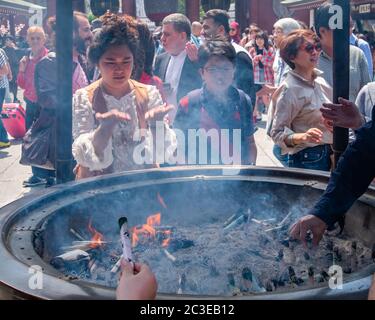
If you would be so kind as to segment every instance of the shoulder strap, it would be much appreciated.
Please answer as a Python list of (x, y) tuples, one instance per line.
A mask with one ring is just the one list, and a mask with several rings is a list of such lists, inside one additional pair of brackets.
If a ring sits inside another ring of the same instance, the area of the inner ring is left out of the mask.
[[(239, 110), (241, 121), (241, 122), (245, 121), (246, 117), (245, 118), (244, 112), (246, 109), (247, 102), (246, 95), (242, 90), (238, 90), (240, 99), (239, 104)], [(247, 125), (246, 122), (245, 125)], [(251, 111), (253, 111), (252, 109)], [(242, 124), (244, 124), (243, 122)], [(251, 102), (251, 99), (250, 100)]]
[(147, 86), (134, 80), (130, 80), (130, 85), (134, 88), (136, 100), (136, 105), (138, 118), (141, 130), (142, 129), (146, 129), (147, 127), (147, 123), (145, 119), (145, 115), (148, 110), (149, 98), (147, 88)]
[(189, 93), (188, 94), (189, 107), (196, 108), (202, 107), (201, 106), (201, 90), (195, 90)]
[(358, 37), (355, 41), (355, 46), (358, 47), (359, 47), (359, 41)]

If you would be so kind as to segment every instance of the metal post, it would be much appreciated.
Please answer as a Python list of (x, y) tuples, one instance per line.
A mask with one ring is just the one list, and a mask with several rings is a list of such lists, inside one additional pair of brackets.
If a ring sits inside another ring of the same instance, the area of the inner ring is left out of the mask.
[[(343, 28), (335, 28), (333, 31), (333, 102), (338, 104), (338, 98), (341, 97), (347, 99), (349, 98), (349, 53), (350, 55), (349, 46), (349, 26), (350, 4), (349, 0), (334, 0), (334, 5), (336, 5), (342, 9), (342, 18), (339, 11), (336, 14), (338, 19), (342, 19), (343, 24)], [(348, 129), (339, 127), (334, 127), (333, 132), (334, 166), (336, 166), (342, 153), (344, 152), (348, 144), (349, 136)], [(338, 23), (341, 21), (333, 20), (332, 23)]]
[(57, 183), (63, 183), (73, 179), (72, 172), (72, 166), (73, 162), (72, 153), (72, 67), (73, 19), (73, 11), (72, 0), (58, 0), (56, 4), (56, 45), (57, 71), (59, 82), (57, 90), (57, 97), (58, 105), (56, 109), (56, 173)]

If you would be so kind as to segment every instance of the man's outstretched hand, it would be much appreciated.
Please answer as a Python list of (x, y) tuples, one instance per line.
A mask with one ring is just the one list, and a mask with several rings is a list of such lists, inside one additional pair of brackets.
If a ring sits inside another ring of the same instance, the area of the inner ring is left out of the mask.
[(355, 130), (360, 128), (365, 122), (365, 121), (358, 108), (356, 105), (348, 100), (339, 97), (339, 104), (328, 103), (324, 103), (320, 110), (322, 113), (324, 119), (330, 121), (334, 126), (353, 129)]
[(317, 246), (322, 238), (324, 233), (327, 229), (327, 225), (319, 218), (313, 215), (306, 215), (293, 224), (289, 231), (292, 238), (301, 241), (305, 247), (307, 247), (306, 236), (309, 230), (311, 231), (313, 236), (313, 246)]

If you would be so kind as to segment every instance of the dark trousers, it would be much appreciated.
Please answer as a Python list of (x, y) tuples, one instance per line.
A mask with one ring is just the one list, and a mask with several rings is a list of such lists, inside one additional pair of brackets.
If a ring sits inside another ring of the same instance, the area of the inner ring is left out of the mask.
[(55, 170), (50, 170), (38, 167), (33, 167), (32, 165), (32, 174), (37, 177), (40, 178), (45, 179), (53, 177), (55, 177)]
[[(0, 118), (0, 141), (3, 142), (7, 142), (9, 141), (8, 137), (7, 132), (4, 127), (2, 121), (1, 116)], [(6, 88), (0, 88), (0, 114), (1, 114), (3, 106), (4, 98), (5, 98)]]
[(40, 109), (38, 104), (31, 101), (25, 98), (26, 106), (26, 116), (25, 121), (26, 131), (28, 131), (35, 120), (38, 118)]
[(10, 82), (9, 83), (9, 89), (10, 93), (14, 94), (13, 95), (13, 102), (14, 102), (18, 101), (17, 96), (18, 89), (18, 85), (16, 79)]

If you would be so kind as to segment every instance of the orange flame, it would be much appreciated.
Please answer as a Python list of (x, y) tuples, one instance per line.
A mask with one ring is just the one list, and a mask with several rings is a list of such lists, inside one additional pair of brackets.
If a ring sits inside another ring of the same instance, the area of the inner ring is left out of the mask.
[(161, 222), (161, 214), (157, 213), (148, 217), (145, 224), (140, 227), (132, 227), (132, 246), (135, 247), (140, 242), (144, 243), (146, 242), (155, 240), (158, 234), (162, 235), (163, 240), (162, 241), (162, 246), (164, 247), (168, 246), (172, 232), (171, 230), (167, 230), (161, 231), (162, 230), (157, 230), (153, 227), (160, 226)]
[(166, 205), (164, 200), (161, 196), (160, 193), (157, 193), (157, 197), (159, 202), (164, 209), (167, 209), (167, 205)]
[(161, 222), (161, 215), (162, 214), (158, 213), (157, 214), (149, 216), (146, 221), (146, 224), (149, 226), (159, 226)]
[(162, 247), (168, 247), (169, 243), (170, 243), (172, 231), (170, 230), (166, 230), (168, 231), (164, 231), (164, 235), (166, 236), (166, 240), (165, 238), (162, 243)]
[(89, 231), (93, 234), (93, 238), (92, 236), (90, 247), (94, 249), (99, 247), (103, 245), (103, 240), (104, 236), (93, 227), (92, 228), (92, 223), (91, 219), (90, 219), (88, 227)]

